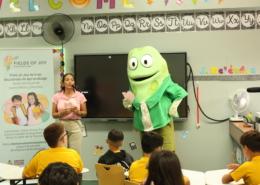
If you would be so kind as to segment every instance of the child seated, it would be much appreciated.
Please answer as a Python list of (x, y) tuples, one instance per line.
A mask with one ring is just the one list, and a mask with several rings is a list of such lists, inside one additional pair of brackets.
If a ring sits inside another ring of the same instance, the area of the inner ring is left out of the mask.
[(142, 133), (141, 144), (143, 152), (143, 156), (138, 160), (134, 161), (130, 167), (129, 174), (129, 178), (130, 180), (138, 183), (142, 183), (146, 180), (148, 173), (147, 167), (151, 153), (155, 151), (160, 151), (162, 147), (163, 143), (163, 137), (157, 133), (155, 132), (144, 132), (143, 135)]
[(148, 166), (148, 176), (145, 185), (189, 185), (190, 183), (188, 178), (183, 176), (180, 163), (178, 158), (176, 154), (175, 153), (171, 151), (164, 150), (162, 151), (157, 151), (153, 152), (150, 158)]
[(124, 136), (122, 131), (116, 130), (117, 129), (112, 129), (108, 134), (107, 138), (107, 142), (109, 150), (103, 155), (99, 158), (98, 163), (111, 165), (114, 164), (120, 164), (127, 172), (130, 166), (133, 161), (133, 157), (124, 150), (120, 149), (123, 143)]
[(222, 181), (224, 183), (228, 183), (232, 181), (238, 181), (241, 179), (243, 179), (246, 185), (256, 185), (260, 184), (260, 133), (257, 131), (250, 131), (243, 134), (240, 139), (240, 142), (243, 147), (243, 152), (245, 156), (248, 161), (240, 165), (238, 164), (231, 164), (230, 163), (229, 168), (233, 170), (229, 173), (223, 176)]

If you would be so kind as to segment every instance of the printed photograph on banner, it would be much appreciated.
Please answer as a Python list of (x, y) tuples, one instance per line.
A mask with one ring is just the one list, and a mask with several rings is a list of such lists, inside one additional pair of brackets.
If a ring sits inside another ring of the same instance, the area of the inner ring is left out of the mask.
[(0, 38), (4, 38), (4, 25), (2, 21), (0, 21)]
[(42, 32), (43, 32), (42, 28), (43, 24), (43, 20), (41, 19), (32, 19), (31, 22), (31, 31), (32, 37), (37, 37), (42, 36)]
[(151, 22), (152, 32), (165, 32), (165, 28), (166, 28), (165, 24), (166, 24), (165, 18), (165, 14), (159, 14), (155, 15), (152, 15), (151, 18)]
[(5, 31), (5, 36), (6, 38), (10, 38), (17, 37), (17, 22), (16, 20), (14, 21), (5, 21), (4, 29)]
[(19, 19), (17, 28), (18, 32), (18, 36), (21, 37), (27, 37), (31, 36), (31, 31), (30, 20), (20, 20)]
[(195, 31), (195, 17), (194, 13), (183, 13), (185, 14), (181, 14), (181, 31)]
[(100, 17), (95, 17), (95, 34), (107, 34), (108, 32), (108, 17), (106, 16), (98, 16)]
[(257, 15), (256, 19), (257, 29), (260, 29), (260, 11), (257, 11)]
[(122, 17), (120, 16), (109, 16), (109, 20), (108, 24), (109, 28), (109, 33), (112, 34), (118, 33), (122, 33)]
[(50, 117), (50, 113), (47, 111), (49, 104), (47, 97), (45, 95), (34, 92), (27, 92), (29, 93), (16, 94), (12, 95), (4, 104), (4, 111), (3, 115), (5, 123), (11, 125), (11, 124), (19, 126), (31, 126), (46, 122)]
[(137, 32), (142, 33), (151, 32), (151, 16), (147, 14), (143, 15), (138, 15), (137, 18)]
[(226, 26), (226, 30), (239, 30), (240, 28), (240, 11), (236, 11), (232, 12), (226, 12), (225, 22)]
[(210, 29), (210, 16), (209, 12), (205, 12), (203, 13), (198, 13), (197, 12), (195, 21), (196, 25), (196, 30), (199, 31), (209, 31)]
[(81, 20), (81, 35), (93, 35), (94, 33), (94, 17), (82, 17)]
[(166, 17), (166, 31), (169, 32), (176, 32), (180, 31), (180, 14), (167, 14)]
[(136, 33), (136, 15), (126, 15), (124, 16), (123, 17), (123, 33)]
[[(55, 66), (53, 50), (51, 48), (43, 49), (35, 49), (25, 48), (23, 49), (1, 49), (0, 54), (0, 62), (1, 60), (0, 71), (1, 85), (5, 88), (1, 91), (0, 102), (1, 111), (0, 118), (0, 140), (2, 141), (0, 144), (0, 152), (2, 155), (1, 162), (18, 163), (22, 165), (30, 160), (35, 153), (47, 146), (42, 135), (45, 127), (54, 121), (51, 115), (51, 100), (54, 93), (55, 84), (54, 83), (56, 76), (54, 79), (55, 72), (60, 65)], [(53, 70), (53, 74), (49, 72)], [(60, 77), (58, 79), (60, 82)]]
[(225, 13), (223, 12), (211, 12), (210, 15), (211, 13), (210, 18), (210, 29), (214, 31), (215, 30), (225, 30)]
[(244, 11), (242, 12), (241, 13), (241, 28), (242, 30), (251, 29), (255, 29), (256, 17), (256, 12), (254, 11)]

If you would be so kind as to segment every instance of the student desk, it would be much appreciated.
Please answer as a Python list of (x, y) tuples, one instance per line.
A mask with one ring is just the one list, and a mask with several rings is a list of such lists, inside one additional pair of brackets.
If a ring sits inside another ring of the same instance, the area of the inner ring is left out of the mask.
[(243, 147), (240, 144), (240, 138), (242, 135), (244, 133), (248, 131), (253, 130), (253, 127), (243, 122), (230, 122), (229, 125), (229, 129), (231, 137), (232, 137), (237, 144), (241, 147)]

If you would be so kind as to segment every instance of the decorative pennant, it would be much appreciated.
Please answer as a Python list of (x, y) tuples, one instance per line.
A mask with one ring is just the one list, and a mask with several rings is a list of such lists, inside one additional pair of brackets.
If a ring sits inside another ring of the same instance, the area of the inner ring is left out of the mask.
[(181, 5), (184, 1), (185, 0), (176, 0), (176, 4)]
[(73, 7), (78, 8), (83, 8), (89, 4), (90, 2), (90, 0), (69, 0), (70, 3)]
[(198, 0), (192, 0), (192, 2), (195, 6), (197, 4)]
[(128, 1), (130, 0), (123, 0), (123, 4), (124, 8), (134, 8), (134, 4), (131, 2)]
[(30, 12), (39, 11), (39, 5), (36, 5), (34, 1), (35, 0), (29, 0), (29, 10)]
[(0, 0), (0, 9), (2, 5), (2, 0)]
[(218, 4), (222, 4), (224, 1), (225, 0), (218, 0)]
[(54, 0), (48, 0), (49, 5), (52, 9), (57, 10), (61, 8), (63, 4), (63, 1), (62, 0), (58, 0), (57, 2)]
[(210, 1), (208, 0), (204, 0), (205, 3), (208, 3)]
[(21, 12), (21, 10), (19, 6), (19, 0), (10, 0), (10, 2), (9, 6), (12, 12), (16, 13), (17, 12)]

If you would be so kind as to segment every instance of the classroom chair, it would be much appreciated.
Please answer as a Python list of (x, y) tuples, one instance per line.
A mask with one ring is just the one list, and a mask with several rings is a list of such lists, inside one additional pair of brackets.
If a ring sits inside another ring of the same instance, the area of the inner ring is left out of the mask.
[(95, 166), (98, 181), (98, 185), (124, 185), (124, 180), (125, 180), (123, 167), (119, 165), (111, 165), (101, 164), (97, 163)]

